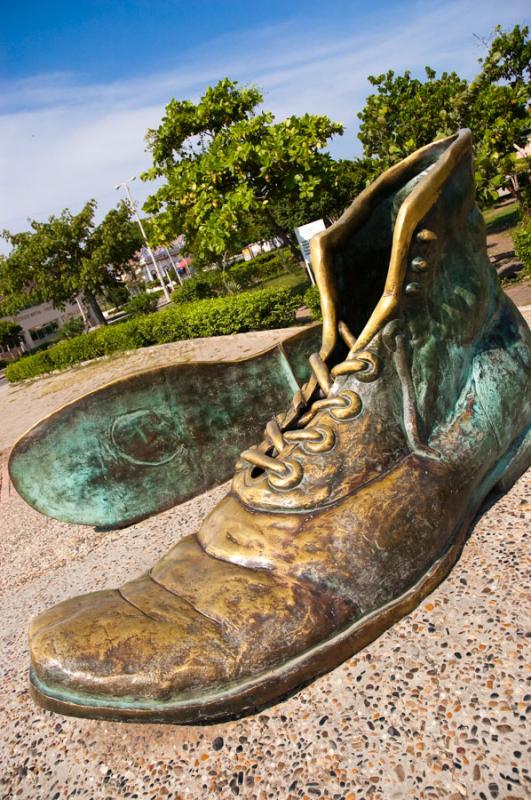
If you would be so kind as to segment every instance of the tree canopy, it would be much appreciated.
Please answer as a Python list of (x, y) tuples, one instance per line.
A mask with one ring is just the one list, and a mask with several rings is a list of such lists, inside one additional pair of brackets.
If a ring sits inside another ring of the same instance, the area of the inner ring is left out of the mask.
[[(510, 32), (497, 27), (489, 41), (481, 40), (485, 50), (477, 77), (471, 83), (452, 71), (439, 74), (429, 66), (422, 77), (414, 77), (409, 70), (398, 76), (391, 70), (368, 78), (373, 89), (359, 115), (363, 157), (336, 161), (325, 149), (333, 136), (343, 134), (343, 126), (323, 115), (294, 115), (280, 121), (262, 107), (263, 98), (259, 89), (225, 78), (206, 90), (198, 102), (171, 99), (159, 126), (148, 131), (146, 139), (153, 165), (141, 178), (162, 181), (143, 206), (152, 216), (147, 226), (152, 245), (167, 244), (182, 233), (196, 266), (221, 260), (253, 241), (280, 236), (298, 254), (292, 228), (319, 217), (332, 222), (369, 181), (416, 149), (466, 126), (473, 130), (478, 195), (484, 204), (497, 200), (499, 188), (507, 188), (528, 204), (530, 160), (524, 153), (530, 131), (529, 103), (531, 74), (531, 46), (528, 27), (516, 25)], [(13, 246), (8, 258), (0, 258), (0, 313), (10, 314), (26, 306), (47, 300), (59, 306), (81, 295), (91, 307), (98, 321), (105, 322), (96, 296), (114, 294), (132, 256), (143, 242), (126, 203), (121, 203), (97, 225), (94, 220), (96, 203), (91, 199), (77, 215), (67, 209), (45, 222), (30, 221), (30, 231), (14, 234), (4, 230), (3, 237)]]
[(250, 225), (292, 241), (291, 224), (285, 225), (279, 209), (287, 204), (294, 206), (311, 201), (322, 187), (332, 185), (336, 171), (335, 161), (323, 149), (331, 137), (343, 133), (343, 126), (321, 115), (292, 116), (278, 123), (271, 112), (257, 110), (263, 98), (258, 89), (240, 86), (226, 77), (214, 87), (209, 88), (197, 103), (173, 100), (168, 104), (160, 127), (147, 133), (147, 142), (153, 158), (153, 167), (142, 176), (146, 181), (163, 177), (166, 182), (145, 202), (144, 209), (154, 215), (150, 234), (156, 242), (167, 241), (179, 233), (184, 233), (188, 249), (201, 259), (218, 259), (232, 250)]
[(21, 326), (14, 322), (9, 320), (0, 320), (0, 349), (12, 348), (20, 345), (23, 340), (23, 332)]
[(134, 254), (140, 247), (142, 242), (139, 230), (131, 220), (129, 207), (123, 202), (109, 212), (99, 225), (93, 221), (97, 203), (91, 199), (77, 215), (66, 209), (58, 216), (51, 216), (47, 222), (31, 221), (29, 231), (18, 233), (3, 232), (3, 236), (11, 245), (12, 249), (8, 256), (0, 262), (0, 286), (1, 308), (4, 313), (13, 313), (28, 305), (49, 301), (59, 307), (81, 295), (91, 308), (99, 323), (106, 323), (95, 295), (116, 284)]
[(397, 76), (392, 70), (377, 76), (369, 76), (369, 81), (377, 90), (367, 98), (364, 109), (357, 115), (361, 121), (359, 136), (364, 148), (364, 154), (370, 161), (373, 175), (402, 159), (413, 150), (434, 140), (451, 134), (461, 127), (469, 127), (473, 130), (476, 167), (476, 180), (480, 199), (489, 202), (497, 199), (499, 188), (505, 187), (516, 193), (519, 187), (515, 177), (519, 172), (525, 178), (529, 171), (529, 160), (523, 157), (521, 150), (526, 146), (530, 130), (529, 109), (531, 66), (531, 46), (528, 27), (516, 25), (512, 31), (506, 33), (498, 26), (490, 43), (487, 55), (480, 60), (481, 72), (471, 84), (454, 72), (438, 74), (431, 67), (425, 67), (426, 80), (414, 79), (409, 71)]

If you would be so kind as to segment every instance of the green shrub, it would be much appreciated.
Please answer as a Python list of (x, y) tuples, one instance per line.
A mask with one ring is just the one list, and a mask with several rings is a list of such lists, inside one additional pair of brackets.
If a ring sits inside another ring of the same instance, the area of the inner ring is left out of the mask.
[(513, 239), (516, 255), (522, 263), (524, 273), (531, 276), (531, 215), (527, 214), (522, 220), (520, 224), (515, 231), (513, 235)]
[(102, 306), (106, 309), (121, 307), (127, 303), (130, 297), (130, 293), (127, 287), (121, 283), (117, 283), (105, 288), (102, 293), (101, 301)]
[(320, 295), (318, 287), (316, 285), (312, 285), (304, 294), (304, 302), (310, 311), (312, 318), (315, 320), (321, 319), (322, 315), (320, 301)]
[(224, 295), (226, 291), (223, 281), (223, 273), (219, 270), (212, 270), (207, 272), (201, 272), (184, 281), (183, 286), (174, 290), (171, 297), (172, 301), (176, 303), (187, 303), (205, 299)]
[(123, 310), (132, 317), (153, 312), (157, 309), (158, 299), (158, 294), (143, 292), (130, 297)]
[(275, 277), (286, 272), (294, 273), (300, 271), (301, 267), (288, 248), (279, 249), (260, 254), (249, 261), (237, 262), (229, 268), (230, 274), (242, 288), (248, 288)]
[(84, 332), (85, 323), (81, 317), (74, 317), (74, 318), (67, 320), (59, 330), (58, 335), (58, 339), (62, 340), (65, 339), (70, 339), (80, 335)]
[(23, 332), (21, 326), (15, 322), (10, 320), (0, 320), (0, 347), (4, 348), (7, 347), (17, 347), (23, 340)]
[(186, 303), (208, 298), (225, 296), (229, 294), (259, 286), (264, 282), (286, 272), (296, 272), (301, 269), (299, 264), (287, 247), (260, 254), (249, 261), (238, 261), (223, 270), (218, 269), (199, 272), (184, 282), (183, 286), (176, 289), (172, 295), (172, 301), (176, 303)]
[(261, 283), (285, 271), (277, 261), (269, 261), (256, 263), (258, 259), (253, 259), (249, 261), (238, 262), (231, 267), (229, 271), (230, 276), (243, 288), (248, 288)]
[(272, 290), (257, 290), (227, 297), (202, 300), (192, 303), (171, 306), (149, 315), (141, 316), (110, 326), (106, 326), (78, 337), (63, 341), (42, 352), (22, 358), (6, 367), (6, 376), (10, 382), (14, 382), (55, 370), (60, 370), (80, 362), (117, 352), (178, 340), (221, 335), (287, 326), (293, 322), (295, 312), (302, 302), (301, 294), (295, 290), (276, 289)]
[(295, 258), (289, 247), (281, 247), (255, 256), (250, 263), (254, 263), (256, 267), (261, 267), (289, 271), (295, 271), (300, 268), (300, 260)]
[(230, 278), (243, 289), (248, 289), (260, 282), (258, 271), (252, 261), (239, 261), (230, 267), (229, 272)]

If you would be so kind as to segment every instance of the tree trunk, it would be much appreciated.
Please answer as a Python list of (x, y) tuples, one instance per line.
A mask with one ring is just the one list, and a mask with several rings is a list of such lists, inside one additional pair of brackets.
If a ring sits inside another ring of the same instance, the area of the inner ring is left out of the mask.
[(298, 246), (293, 239), (293, 234), (287, 231), (280, 226), (269, 211), (266, 211), (266, 215), (276, 235), (286, 243), (295, 259), (299, 262), (302, 261), (302, 254)]
[(89, 290), (85, 290), (83, 294), (84, 299), (91, 311), (94, 318), (95, 318), (97, 325), (107, 325), (107, 321), (94, 294)]
[(288, 246), (292, 254), (297, 261), (301, 262), (303, 259), (301, 251), (299, 247), (293, 240), (290, 236), (286, 236)]

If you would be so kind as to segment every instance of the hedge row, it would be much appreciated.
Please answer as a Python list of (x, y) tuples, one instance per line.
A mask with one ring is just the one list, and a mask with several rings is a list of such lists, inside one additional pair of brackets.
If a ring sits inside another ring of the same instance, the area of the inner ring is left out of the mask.
[(249, 289), (281, 274), (287, 272), (297, 272), (302, 268), (287, 247), (261, 254), (248, 261), (239, 261), (222, 271), (218, 269), (198, 272), (192, 277), (184, 281), (183, 286), (176, 288), (172, 295), (172, 301), (176, 303), (190, 302), (209, 297), (222, 296), (229, 294), (229, 290)]
[(146, 316), (140, 316), (122, 323), (100, 328), (92, 332), (68, 340), (62, 341), (46, 350), (20, 359), (6, 367), (6, 377), (11, 383), (56, 370), (62, 370), (79, 363), (116, 352), (180, 340), (221, 335), (287, 326), (293, 322), (295, 310), (301, 305), (302, 297), (299, 293), (284, 289), (271, 289), (241, 293), (234, 296), (211, 299), (170, 307)]
[(286, 272), (296, 272), (302, 269), (287, 249), (288, 248), (284, 248), (280, 251), (274, 251), (262, 254), (249, 261), (241, 261), (236, 263), (230, 267), (229, 274), (232, 279), (243, 288), (247, 288), (261, 282), (275, 277)]
[(316, 285), (312, 285), (304, 294), (304, 303), (309, 309), (314, 320), (318, 320), (322, 318), (322, 314), (320, 300), (320, 295), (318, 287)]
[(531, 275), (531, 214), (525, 215), (520, 224), (513, 233), (513, 238), (516, 256), (521, 260), (524, 274)]

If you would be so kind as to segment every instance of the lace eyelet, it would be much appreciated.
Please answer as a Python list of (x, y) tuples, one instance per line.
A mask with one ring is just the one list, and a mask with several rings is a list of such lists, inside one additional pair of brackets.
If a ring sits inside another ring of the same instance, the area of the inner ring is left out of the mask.
[(315, 440), (309, 440), (301, 442), (301, 447), (303, 451), (309, 454), (317, 454), (329, 452), (334, 447), (336, 439), (334, 432), (330, 427), (320, 426), (312, 429), (314, 431), (320, 433), (320, 438)]
[(280, 463), (285, 469), (285, 474), (281, 475), (272, 473), (268, 473), (268, 482), (271, 488), (278, 490), (288, 490), (294, 488), (301, 482), (303, 475), (303, 469), (301, 463), (295, 460), (291, 461), (287, 460)]
[(330, 409), (330, 414), (335, 420), (342, 421), (353, 419), (361, 412), (362, 406), (362, 402), (360, 396), (356, 393), (350, 390), (343, 390), (338, 393), (337, 397), (344, 400), (344, 406)]
[(355, 373), (356, 379), (362, 382), (370, 382), (376, 380), (380, 373), (380, 360), (378, 356), (370, 351), (367, 350), (354, 354), (354, 358), (365, 363), (366, 367), (360, 370)]

